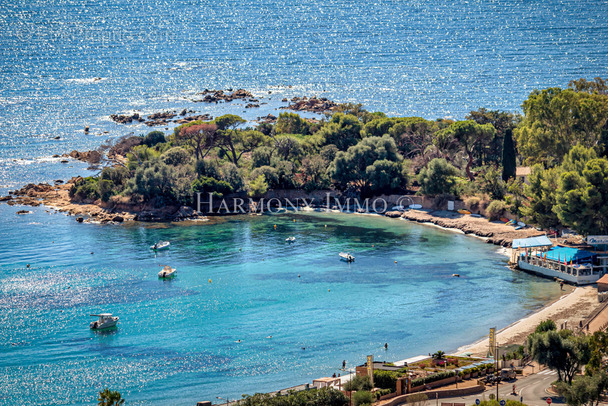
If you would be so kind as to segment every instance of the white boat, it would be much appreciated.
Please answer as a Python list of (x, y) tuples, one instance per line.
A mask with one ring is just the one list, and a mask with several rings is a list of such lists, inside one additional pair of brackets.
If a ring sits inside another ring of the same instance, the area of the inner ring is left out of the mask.
[(342, 260), (348, 262), (353, 262), (355, 259), (356, 258), (347, 252), (342, 252), (340, 253), (339, 254), (340, 260)]
[(176, 269), (171, 267), (167, 265), (158, 273), (158, 277), (161, 278), (170, 278), (176, 275)]
[(291, 236), (285, 239), (287, 240), (284, 241), (291, 243), (295, 242), (296, 240), (297, 239), (293, 236)]
[(114, 327), (118, 324), (119, 317), (113, 315), (109, 313), (103, 313), (99, 314), (91, 314), (92, 317), (98, 317), (98, 320), (90, 323), (90, 329), (98, 330), (110, 328)]
[(405, 207), (402, 205), (397, 205), (399, 206), (395, 206), (391, 208), (391, 211), (401, 211), (399, 212), (405, 211)]
[(150, 249), (155, 250), (159, 250), (167, 248), (170, 246), (170, 242), (168, 241), (160, 241), (150, 246)]

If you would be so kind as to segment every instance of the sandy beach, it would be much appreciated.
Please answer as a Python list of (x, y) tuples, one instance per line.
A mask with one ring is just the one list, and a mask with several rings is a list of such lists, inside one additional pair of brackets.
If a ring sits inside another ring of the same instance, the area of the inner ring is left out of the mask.
[[(527, 336), (532, 333), (540, 322), (549, 319), (554, 321), (559, 328), (563, 326), (572, 329), (578, 328), (579, 322), (585, 319), (598, 307), (597, 292), (595, 286), (575, 287), (571, 292), (564, 295), (554, 302), (549, 304), (540, 310), (500, 330), (497, 335), (497, 340), (499, 345), (520, 344), (524, 344)], [(487, 337), (477, 342), (460, 348), (456, 353), (461, 353), (470, 352), (477, 356), (485, 356), (488, 348), (488, 339)]]

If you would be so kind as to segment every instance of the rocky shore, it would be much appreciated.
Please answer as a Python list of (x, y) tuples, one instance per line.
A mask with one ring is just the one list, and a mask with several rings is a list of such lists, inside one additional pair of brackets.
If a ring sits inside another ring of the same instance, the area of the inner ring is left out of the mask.
[(511, 247), (513, 239), (532, 237), (545, 234), (533, 228), (529, 227), (518, 230), (501, 222), (494, 222), (482, 217), (474, 217), (470, 215), (449, 211), (408, 210), (399, 216), (402, 218), (420, 223), (429, 223), (440, 227), (460, 230), (466, 234), (472, 234), (479, 237), (487, 238), (487, 243), (491, 243), (505, 247)]
[[(73, 202), (69, 196), (69, 192), (73, 184), (83, 178), (75, 177), (64, 183), (57, 181), (55, 185), (43, 184), (29, 184), (17, 190), (9, 192), (8, 196), (0, 197), (0, 201), (9, 205), (23, 205), (35, 207), (43, 205), (60, 212), (69, 214), (76, 217), (77, 222), (111, 223), (119, 223), (131, 221), (161, 222), (191, 220), (204, 220), (205, 216), (200, 216), (189, 206), (167, 206), (160, 208), (155, 208), (151, 205), (133, 204), (127, 201), (122, 201), (118, 198), (105, 203), (100, 201), (90, 202)], [(27, 214), (20, 210), (21, 214)]]

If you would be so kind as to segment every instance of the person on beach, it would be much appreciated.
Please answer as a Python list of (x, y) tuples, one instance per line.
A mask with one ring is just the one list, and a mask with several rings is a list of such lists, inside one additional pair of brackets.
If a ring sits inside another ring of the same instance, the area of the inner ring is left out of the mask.
[(386, 351), (388, 348), (388, 343), (385, 343), (384, 347)]

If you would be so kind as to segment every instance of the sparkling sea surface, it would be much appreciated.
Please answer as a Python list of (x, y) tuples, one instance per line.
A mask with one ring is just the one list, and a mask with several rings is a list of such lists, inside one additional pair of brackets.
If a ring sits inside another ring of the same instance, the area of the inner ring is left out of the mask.
[[(345, 358), (349, 366), (363, 363), (367, 354), (389, 361), (441, 350), (449, 351), (483, 337), (491, 326), (504, 327), (560, 294), (554, 283), (509, 270), (496, 248), (464, 235), (396, 220), (353, 215), (297, 214), (216, 219), (207, 223), (110, 225), (78, 224), (73, 218), (32, 207), (33, 214), (16, 216), (23, 207), (0, 204), (0, 405), (92, 404), (103, 387), (119, 390), (130, 404), (192, 405), (199, 401), (283, 388), (335, 373)], [(95, 148), (109, 138), (151, 131), (144, 125), (118, 125), (109, 120), (109, 114), (189, 109), (213, 115), (239, 114), (250, 120), (271, 113), (278, 116), (283, 97), (318, 95), (340, 102), (358, 102), (391, 115), (463, 118), (468, 111), (482, 107), (516, 112), (532, 89), (553, 86), (565, 87), (570, 79), (608, 77), (608, 1), (376, 1), (372, 2), (268, 0), (166, 1), (0, 0), (0, 195), (25, 184), (95, 173), (79, 162), (62, 163), (52, 155)], [(258, 109), (245, 109), (243, 102), (212, 105), (193, 102), (204, 89), (240, 88), (252, 91), (263, 105)], [(104, 335), (88, 331), (89, 313), (111, 311), (122, 318), (119, 329)], [(177, 278), (165, 282), (157, 280), (158, 267), (167, 263), (179, 269)], [(160, 239), (172, 240), (171, 249), (155, 256), (147, 247)], [(350, 265), (337, 261), (340, 250), (350, 250), (358, 259)], [(289, 247), (283, 240), (293, 234), (298, 240)]]

